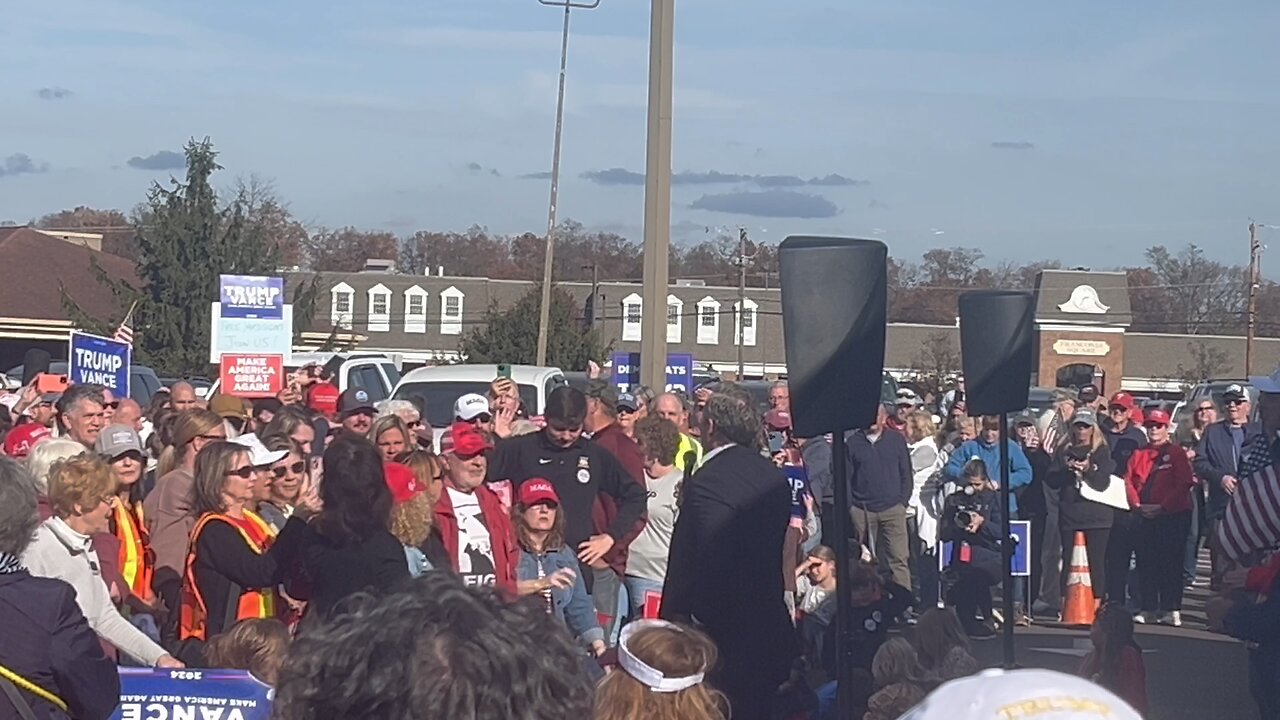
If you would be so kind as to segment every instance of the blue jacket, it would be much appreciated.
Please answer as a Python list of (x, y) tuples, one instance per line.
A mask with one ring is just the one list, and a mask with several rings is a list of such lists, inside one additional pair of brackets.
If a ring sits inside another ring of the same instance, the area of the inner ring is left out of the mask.
[[(964, 467), (969, 460), (976, 457), (984, 461), (990, 479), (998, 485), (1000, 478), (1000, 451), (998, 443), (987, 445), (976, 439), (964, 442), (952, 453), (944, 469), (944, 474), (947, 479), (962, 485), (966, 484), (963, 478)], [(1010, 465), (1010, 497), (1008, 510), (1011, 517), (1016, 517), (1018, 509), (1015, 491), (1031, 484), (1033, 477), (1032, 467), (1021, 447), (1011, 440), (1007, 440)]]
[(1253, 444), (1260, 441), (1263, 432), (1259, 423), (1250, 422), (1243, 426), (1243, 449), (1237, 451), (1228, 421), (1223, 420), (1205, 428), (1199, 445), (1196, 450), (1194, 465), (1195, 474), (1208, 485), (1209, 493), (1207, 511), (1209, 518), (1222, 516), (1228, 503), (1229, 497), (1222, 488), (1221, 482), (1224, 476), (1230, 475), (1242, 480), (1238, 475), (1240, 466)]
[(552, 588), (552, 600), (555, 615), (565, 623), (573, 635), (585, 645), (589, 645), (596, 640), (604, 640), (604, 634), (599, 622), (593, 602), (587, 593), (577, 557), (566, 545), (556, 550), (538, 555), (521, 550), (516, 571), (517, 581), (536, 580), (539, 576), (538, 568), (541, 563), (544, 576), (549, 576), (563, 568), (571, 568), (576, 576), (573, 589)]
[(895, 507), (905, 508), (909, 502), (914, 488), (913, 475), (909, 452), (904, 436), (900, 433), (885, 427), (874, 444), (861, 429), (847, 435), (847, 448), (851, 506), (875, 513), (885, 512)]

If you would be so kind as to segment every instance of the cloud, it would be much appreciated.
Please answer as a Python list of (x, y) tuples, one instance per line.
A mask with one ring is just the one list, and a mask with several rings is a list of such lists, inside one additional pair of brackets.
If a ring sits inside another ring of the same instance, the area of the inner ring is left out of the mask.
[(48, 87), (40, 88), (36, 93), (39, 98), (45, 100), (58, 100), (70, 97), (74, 94), (71, 90), (61, 87)]
[[(796, 175), (753, 175), (710, 170), (706, 171), (683, 171), (672, 174), (672, 185), (679, 186), (753, 184), (765, 189), (794, 188), (806, 186), (825, 187), (854, 186), (869, 183), (836, 174), (806, 179)], [(599, 185), (608, 186), (642, 186), (645, 181), (645, 174), (620, 168), (582, 172), (582, 178)]]
[(547, 180), (551, 179), (552, 173), (549, 171), (543, 171), (541, 172), (528, 173), (517, 176), (521, 179), (543, 180)]
[(186, 167), (186, 158), (184, 154), (178, 152), (163, 150), (148, 156), (134, 156), (127, 161), (128, 166), (137, 169), (153, 171), (166, 170), (179, 170)]
[(996, 149), (1019, 150), (1030, 150), (1035, 148), (1034, 143), (1025, 141), (996, 141), (991, 143), (991, 147)]
[(49, 167), (47, 163), (38, 163), (25, 153), (14, 153), (0, 162), (0, 177), (48, 172)]
[(466, 164), (466, 168), (472, 175), (487, 174), (496, 177), (501, 177), (501, 173), (495, 168), (489, 168), (473, 161)]
[(760, 217), (783, 218), (827, 218), (836, 216), (840, 211), (834, 203), (822, 196), (783, 190), (770, 190), (759, 192), (739, 192), (702, 196), (689, 206), (694, 209)]

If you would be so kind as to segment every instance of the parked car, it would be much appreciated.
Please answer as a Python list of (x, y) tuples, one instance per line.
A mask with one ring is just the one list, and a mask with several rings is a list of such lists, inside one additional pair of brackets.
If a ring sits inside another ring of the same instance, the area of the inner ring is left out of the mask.
[[(493, 380), (499, 376), (499, 366), (494, 364), (466, 364), (426, 367), (415, 369), (404, 375), (391, 394), (392, 399), (417, 400), (423, 409), (425, 419), (434, 429), (437, 449), (441, 433), (452, 423), (454, 405), (458, 398), (467, 393), (487, 394)], [(544, 413), (547, 396), (555, 389), (568, 384), (565, 374), (559, 368), (523, 365), (510, 365), (510, 377), (516, 384), (522, 405), (530, 415), (540, 415)]]
[[(129, 396), (145, 408), (150, 402), (152, 395), (164, 386), (154, 370), (146, 366), (134, 364), (130, 367)], [(70, 371), (67, 361), (52, 361), (48, 373), (66, 375)], [(24, 369), (21, 364), (8, 370), (5, 374), (11, 378), (17, 378), (19, 383), (24, 374)]]
[(1172, 419), (1176, 425), (1188, 420), (1193, 408), (1204, 398), (1211, 398), (1221, 417), (1223, 408), (1223, 394), (1228, 386), (1235, 384), (1242, 385), (1245, 389), (1251, 402), (1254, 419), (1258, 419), (1258, 391), (1245, 380), (1225, 379), (1215, 379), (1196, 384), (1188, 391), (1182, 404), (1176, 410)]
[[(382, 354), (366, 353), (294, 353), (285, 368), (287, 374), (307, 366), (315, 365), (327, 368), (333, 373), (338, 389), (343, 392), (350, 387), (360, 387), (368, 392), (371, 400), (375, 402), (388, 399), (401, 378), (400, 371), (390, 358)], [(220, 388), (220, 379), (209, 388), (208, 395), (216, 394)]]

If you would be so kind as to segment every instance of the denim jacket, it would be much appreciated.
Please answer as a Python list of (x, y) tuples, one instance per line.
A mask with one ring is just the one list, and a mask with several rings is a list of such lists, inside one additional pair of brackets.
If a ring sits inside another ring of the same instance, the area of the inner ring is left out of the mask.
[(580, 567), (576, 555), (565, 545), (539, 556), (521, 549), (517, 569), (517, 581), (537, 580), (539, 576), (538, 568), (540, 563), (545, 577), (563, 568), (572, 569), (575, 574), (575, 583), (571, 589), (551, 588), (554, 612), (568, 627), (571, 632), (586, 646), (597, 640), (604, 640), (604, 633), (600, 626), (594, 605), (586, 591)]

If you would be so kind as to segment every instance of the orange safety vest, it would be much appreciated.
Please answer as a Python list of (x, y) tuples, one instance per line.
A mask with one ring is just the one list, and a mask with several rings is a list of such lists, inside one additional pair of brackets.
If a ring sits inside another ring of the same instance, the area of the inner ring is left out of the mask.
[(154, 552), (150, 546), (149, 535), (146, 529), (143, 507), (140, 503), (135, 503), (131, 509), (125, 507), (124, 503), (118, 501), (114, 506), (113, 517), (114, 535), (120, 543), (119, 564), (123, 578), (134, 595), (145, 601), (149, 601), (153, 595), (152, 583), (155, 561)]
[[(238, 530), (241, 536), (253, 551), (260, 555), (267, 551), (275, 539), (275, 533), (263, 519), (253, 512), (245, 510), (243, 519), (237, 519), (221, 513), (207, 513), (200, 518), (192, 531), (185, 569), (181, 603), (179, 637), (183, 640), (191, 639), (208, 640), (208, 611), (206, 603), (197, 584), (194, 572), (199, 535), (208, 523), (214, 521), (226, 522)], [(275, 618), (278, 601), (276, 587), (243, 589), (239, 599), (235, 620)]]

